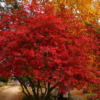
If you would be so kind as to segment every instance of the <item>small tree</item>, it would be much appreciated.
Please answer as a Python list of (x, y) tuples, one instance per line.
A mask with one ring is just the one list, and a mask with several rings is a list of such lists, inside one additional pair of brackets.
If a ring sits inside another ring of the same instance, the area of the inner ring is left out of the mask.
[[(88, 63), (88, 55), (87, 55), (92, 48), (95, 44), (94, 42), (94, 44), (90, 42), (93, 38), (88, 36), (88, 34), (86, 34), (86, 30), (85, 28), (79, 20), (75, 19), (74, 14), (68, 14), (68, 15), (64, 12), (63, 11), (60, 13), (55, 11), (47, 5), (45, 10), (41, 5), (35, 5), (27, 6), (23, 7), (18, 11), (16, 11), (12, 14), (6, 14), (2, 13), (2, 20), (0, 23), (0, 56), (0, 75), (6, 77), (12, 76), (12, 73), (18, 79), (21, 85), (23, 92), (29, 99), (30, 100), (32, 100), (32, 96), (28, 89), (26, 84), (25, 83), (26, 80), (28, 80), (35, 98), (37, 100), (40, 98), (44, 100), (49, 100), (50, 98), (51, 93), (54, 88), (58, 87), (58, 91), (65, 93), (66, 91), (64, 86), (68, 86), (70, 90), (73, 87), (80, 89), (86, 84), (99, 82), (100, 81), (96, 79), (94, 74), (91, 74), (91, 68), (87, 67)], [(43, 92), (42, 88), (43, 85), (45, 89), (45, 92)], [(37, 84), (37, 88), (35, 88), (35, 84)], [(24, 80), (23, 77), (27, 77)], [(38, 93), (40, 89), (41, 93)]]

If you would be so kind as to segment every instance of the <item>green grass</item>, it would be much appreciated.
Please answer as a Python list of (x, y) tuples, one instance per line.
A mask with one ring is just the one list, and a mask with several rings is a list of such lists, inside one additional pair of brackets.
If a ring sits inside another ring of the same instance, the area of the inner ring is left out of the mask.
[(0, 84), (0, 87), (5, 86), (2, 84)]
[(95, 93), (86, 93), (85, 96), (97, 96), (97, 94)]
[(3, 85), (5, 84), (0, 82), (0, 87), (5, 86)]
[(8, 86), (12, 84), (8, 83), (0, 83), (0, 87), (4, 86)]
[(86, 98), (85, 100), (88, 100), (88, 98), (95, 98), (92, 100), (100, 100), (100, 99), (97, 99), (97, 94), (95, 93), (87, 93), (85, 94)]

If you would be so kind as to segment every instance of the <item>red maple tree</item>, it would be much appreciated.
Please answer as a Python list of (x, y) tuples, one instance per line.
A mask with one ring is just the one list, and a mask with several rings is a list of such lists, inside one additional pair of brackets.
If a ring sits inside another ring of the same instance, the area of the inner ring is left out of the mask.
[[(32, 97), (27, 87), (25, 84), (25, 80), (23, 80), (23, 76), (24, 77), (28, 80), (33, 92), (34, 96), (37, 100), (39, 99), (39, 89), (41, 89), (41, 96), (43, 93), (41, 85), (41, 84), (45, 86), (45, 100), (49, 100), (51, 91), (56, 87), (58, 87), (58, 90), (64, 93), (66, 92), (66, 91), (63, 86), (68, 86), (70, 90), (73, 87), (80, 89), (86, 84), (99, 82), (91, 72), (91, 68), (87, 67), (89, 62), (88, 61), (88, 55), (87, 55), (92, 48), (96, 44), (90, 42), (93, 38), (86, 34), (85, 26), (79, 23), (81, 22), (75, 18), (74, 14), (66, 14), (62, 11), (60, 14), (51, 8), (47, 6), (46, 9), (38, 5), (33, 5), (31, 6), (25, 6), (16, 11), (12, 14), (13, 13), (2, 13), (2, 19), (0, 22), (0, 76), (7, 77), (13, 76), (12, 75), (12, 74), (18, 79), (21, 84), (23, 91), (27, 97), (28, 96), (32, 100), (31, 96)], [(37, 93), (35, 90), (35, 83), (37, 83)], [(95, 71), (94, 75), (97, 72)]]

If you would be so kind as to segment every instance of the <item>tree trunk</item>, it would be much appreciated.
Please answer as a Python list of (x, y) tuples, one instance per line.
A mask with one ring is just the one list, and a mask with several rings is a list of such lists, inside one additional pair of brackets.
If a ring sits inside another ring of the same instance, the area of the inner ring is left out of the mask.
[(65, 86), (66, 91), (67, 89), (68, 95), (68, 100), (71, 100), (72, 96), (71, 98), (70, 89), (69, 91), (68, 86)]

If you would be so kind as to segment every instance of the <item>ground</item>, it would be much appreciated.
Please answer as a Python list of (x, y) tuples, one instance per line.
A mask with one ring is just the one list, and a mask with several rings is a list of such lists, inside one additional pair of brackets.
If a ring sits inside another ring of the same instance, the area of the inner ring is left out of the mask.
[[(16, 85), (12, 84), (12, 85), (0, 87), (0, 100), (22, 100), (22, 99), (24, 95), (21, 91), (21, 89), (20, 85)], [(83, 94), (83, 90), (79, 90), (79, 91), (76, 89), (70, 91), (72, 96), (74, 100), (86, 100), (86, 96), (84, 95)], [(29, 87), (28, 88), (31, 92), (31, 88)], [(97, 100), (95, 99), (94, 99), (92, 100)]]
[(0, 89), (0, 100), (19, 100), (20, 98), (21, 93), (19, 88), (21, 87), (18, 85), (10, 85), (12, 86), (7, 86)]
[(75, 87), (75, 89), (70, 91), (72, 96), (74, 99), (75, 100), (85, 100), (86, 98), (84, 94), (83, 93), (83, 89), (81, 90), (77, 90)]

